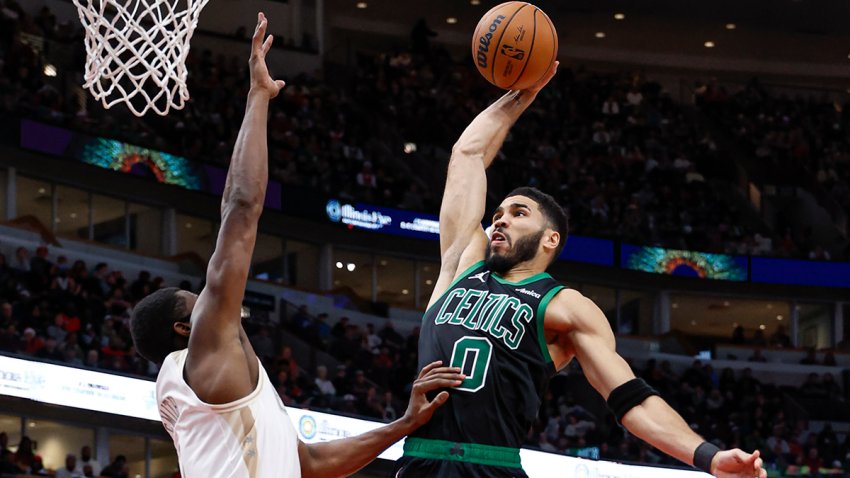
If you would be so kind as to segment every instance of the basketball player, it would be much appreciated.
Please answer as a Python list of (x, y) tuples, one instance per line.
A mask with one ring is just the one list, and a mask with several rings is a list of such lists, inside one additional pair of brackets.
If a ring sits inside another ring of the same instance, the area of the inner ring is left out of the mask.
[(172, 288), (157, 291), (138, 303), (131, 318), (131, 330), (135, 346), (141, 355), (161, 365), (156, 385), (157, 401), (164, 426), (173, 439), (180, 461), (181, 475), (187, 478), (226, 477), (230, 478), (329, 477), (349, 475), (373, 460), (379, 453), (429, 419), (435, 409), (447, 400), (449, 394), (444, 390), (429, 402), (424, 393), (460, 384), (463, 377), (458, 371), (434, 362), (423, 368), (413, 387), (411, 399), (404, 417), (384, 427), (352, 438), (309, 445), (300, 442), (281, 401), (248, 340), (240, 321), (242, 301), (267, 185), (267, 113), (269, 101), (279, 93), (285, 83), (271, 79), (264, 59), (272, 43), (272, 37), (265, 38), (267, 19), (259, 13), (257, 28), (253, 37), (250, 64), (251, 81), (245, 116), (235, 147), (223, 194), (221, 225), (215, 250), (209, 262), (204, 289), (199, 296)]
[(508, 92), (474, 119), (453, 147), (440, 214), (441, 271), (422, 324), (419, 346), (419, 365), (439, 359), (462, 369), (467, 376), (462, 385), (452, 390), (449, 403), (435, 412), (433, 419), (406, 439), (405, 456), (399, 462), (396, 477), (524, 477), (518, 449), (536, 417), (550, 377), (576, 357), (591, 385), (604, 397), (620, 423), (633, 434), (675, 458), (720, 477), (766, 478), (758, 451), (750, 455), (740, 450), (721, 451), (701, 438), (643, 381), (635, 377), (626, 362), (615, 352), (615, 338), (601, 310), (576, 290), (566, 289), (545, 272), (564, 247), (568, 229), (567, 215), (552, 197), (533, 188), (520, 188), (510, 193), (492, 214), (492, 228), (489, 236), (481, 226), (485, 205), (487, 167), (491, 164), (513, 123), (554, 75), (558, 63), (531, 89)]

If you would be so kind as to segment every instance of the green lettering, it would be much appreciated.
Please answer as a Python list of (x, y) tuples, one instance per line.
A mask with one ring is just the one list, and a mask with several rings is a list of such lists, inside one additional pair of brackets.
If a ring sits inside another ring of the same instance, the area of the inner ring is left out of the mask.
[(493, 322), (500, 312), (499, 312), (503, 307), (503, 305), (508, 296), (504, 294), (492, 294), (488, 297), (489, 301), (480, 315), (484, 318), (479, 323), (479, 329), (488, 333)]
[(479, 318), (478, 314), (486, 300), (487, 292), (478, 290), (470, 290), (470, 294), (467, 294), (472, 298), (477, 297), (477, 299), (461, 325), (471, 330), (475, 330), (478, 324), (477, 318)]
[(465, 293), (448, 321), (449, 324), (460, 325), (464, 318), (460, 316), (461, 313), (472, 306), (471, 300), (476, 297), (480, 297), (488, 292), (474, 289), (468, 289)]
[(452, 299), (456, 297), (460, 297), (464, 295), (467, 290), (462, 288), (457, 288), (452, 290), (446, 297), (444, 302), (437, 314), (435, 321), (435, 325), (440, 325), (446, 323), (452, 315), (450, 312), (445, 312), (448, 306)]
[(516, 330), (506, 338), (505, 343), (510, 349), (515, 350), (517, 349), (524, 335), (526, 329), (520, 320), (525, 320), (525, 322), (531, 322), (533, 315), (533, 309), (527, 304), (523, 303), (515, 312), (511, 320), (512, 323)]

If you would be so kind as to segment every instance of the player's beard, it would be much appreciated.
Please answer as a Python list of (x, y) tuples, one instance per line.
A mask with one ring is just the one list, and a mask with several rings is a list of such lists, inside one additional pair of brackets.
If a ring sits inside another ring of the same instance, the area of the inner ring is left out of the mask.
[(545, 230), (542, 229), (536, 233), (521, 238), (516, 242), (511, 250), (503, 254), (494, 254), (492, 244), (488, 243), (485, 258), (488, 269), (493, 272), (501, 275), (505, 274), (518, 264), (533, 259), (536, 255)]

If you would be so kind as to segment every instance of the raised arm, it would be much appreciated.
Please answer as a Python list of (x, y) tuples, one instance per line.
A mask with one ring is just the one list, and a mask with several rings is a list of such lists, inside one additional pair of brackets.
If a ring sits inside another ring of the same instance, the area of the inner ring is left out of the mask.
[[(241, 305), (256, 238), (258, 221), (263, 208), (268, 178), (267, 117), (269, 101), (277, 95), (285, 83), (271, 79), (264, 59), (271, 46), (274, 37), (264, 38), (268, 22), (261, 12), (253, 39), (249, 64), (251, 79), (245, 115), (237, 138), (227, 176), (221, 204), (221, 224), (214, 252), (208, 264), (205, 288), (200, 294), (192, 313), (192, 329), (189, 342), (188, 365), (193, 369), (188, 371), (190, 380), (198, 367), (205, 369), (200, 374), (208, 384), (192, 384), (214, 390), (234, 386), (227, 376), (230, 371), (227, 367), (217, 365), (223, 357), (214, 357), (218, 352), (240, 345)], [(212, 355), (215, 360), (204, 360)]]
[[(560, 335), (562, 343), (572, 350), (590, 384), (608, 401), (614, 390), (636, 378), (623, 358), (616, 352), (614, 335), (603, 312), (591, 301), (575, 290), (568, 289), (559, 293), (548, 308), (545, 319), (547, 333)], [(696, 449), (706, 441), (691, 430), (682, 417), (657, 395), (652, 395), (630, 408), (621, 418), (621, 424), (633, 434), (671, 456), (693, 466)], [(710, 462), (711, 474), (725, 478), (767, 478), (758, 451), (749, 454), (737, 449), (718, 452)]]
[(440, 296), (459, 270), (483, 258), (484, 249), (487, 239), (480, 224), (484, 213), (487, 186), (485, 170), (489, 167), (502, 145), (509, 130), (519, 117), (532, 103), (541, 89), (552, 79), (559, 63), (555, 62), (549, 72), (535, 85), (528, 89), (508, 92), (482, 112), (469, 124), (453, 147), (439, 219), (440, 224), (441, 272), (431, 300)]
[(439, 392), (434, 399), (429, 401), (426, 397), (427, 393), (440, 389), (458, 386), (464, 378), (459, 368), (441, 367), (441, 362), (437, 361), (430, 364), (423, 369), (414, 383), (408, 409), (403, 417), (388, 425), (354, 437), (326, 442), (310, 444), (299, 443), (299, 456), (303, 478), (327, 478), (351, 475), (373, 460), (384, 450), (428, 421), (436, 409), (449, 399), (448, 391)]

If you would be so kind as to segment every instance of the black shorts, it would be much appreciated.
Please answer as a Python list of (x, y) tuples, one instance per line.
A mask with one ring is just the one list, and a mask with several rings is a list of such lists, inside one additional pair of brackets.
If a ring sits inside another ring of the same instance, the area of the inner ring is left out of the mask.
[(513, 468), (478, 464), (459, 461), (441, 460), (405, 456), (396, 462), (396, 466), (391, 477), (396, 478), (522, 478), (529, 478), (521, 468)]

